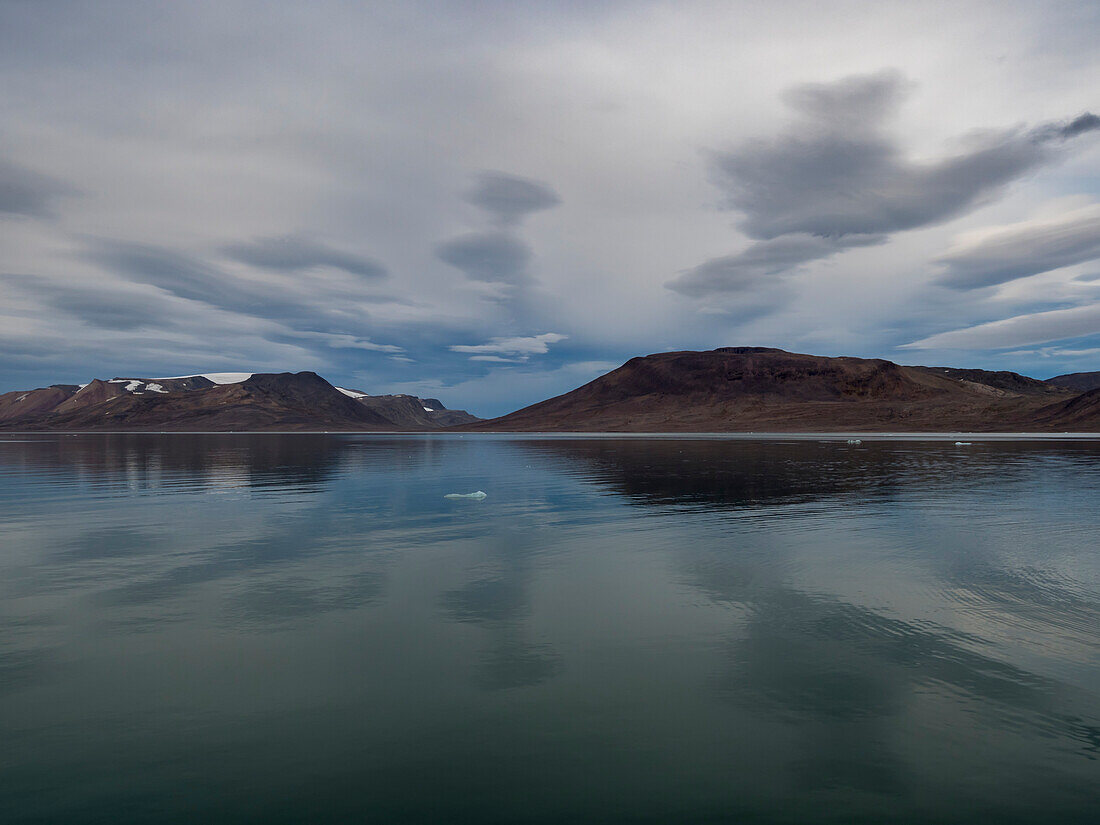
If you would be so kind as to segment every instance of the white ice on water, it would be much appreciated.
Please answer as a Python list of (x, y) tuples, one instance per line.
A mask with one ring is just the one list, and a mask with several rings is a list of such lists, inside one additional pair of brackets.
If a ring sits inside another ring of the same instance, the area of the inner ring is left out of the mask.
[(471, 493), (449, 493), (444, 496), (445, 499), (461, 499), (482, 500), (488, 496), (485, 492), (479, 490)]

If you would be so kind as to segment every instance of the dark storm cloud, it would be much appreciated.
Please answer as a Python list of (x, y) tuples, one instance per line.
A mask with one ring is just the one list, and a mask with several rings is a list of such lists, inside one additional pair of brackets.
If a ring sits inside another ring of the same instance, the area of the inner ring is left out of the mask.
[(796, 234), (754, 243), (741, 253), (715, 258), (693, 268), (667, 285), (672, 290), (691, 297), (705, 297), (710, 295), (748, 290), (790, 269), (808, 261), (824, 258), (853, 247), (877, 245), (886, 241), (886, 235), (873, 235), (839, 238), (828, 238), (802, 234)]
[(257, 267), (286, 272), (296, 272), (318, 267), (329, 267), (343, 270), (351, 274), (371, 278), (380, 278), (386, 275), (385, 268), (371, 259), (339, 251), (298, 236), (284, 236), (258, 239), (249, 243), (229, 245), (222, 250), (230, 258)]
[(474, 188), (467, 195), (468, 201), (493, 215), (497, 222), (504, 226), (517, 224), (530, 213), (551, 208), (561, 203), (557, 194), (546, 184), (536, 181), (502, 173), (486, 171), (476, 175)]
[(0, 160), (0, 216), (11, 215), (42, 218), (52, 216), (52, 204), (55, 199), (66, 194), (73, 194), (75, 190), (66, 184), (46, 175)]
[(772, 140), (754, 141), (713, 157), (714, 179), (725, 193), (727, 205), (743, 213), (742, 229), (752, 238), (771, 239), (793, 232), (831, 237), (895, 232), (944, 222), (998, 193), (1002, 187), (1051, 158), (1056, 143), (1100, 128), (1100, 118), (1088, 113), (1064, 125), (1049, 124), (1030, 131), (1003, 131), (980, 138), (970, 150), (929, 164), (907, 158), (898, 142), (882, 130), (904, 97), (906, 83), (896, 71), (848, 78), (832, 84), (814, 84), (797, 87), (786, 94), (784, 99), (800, 116), (792, 130)]
[(1025, 222), (1004, 227), (964, 246), (951, 250), (939, 259), (947, 271), (938, 279), (941, 284), (958, 289), (978, 289), (1100, 258), (1100, 207), (1092, 207), (1071, 213), (1057, 220)]
[(480, 233), (471, 233), (442, 242), (436, 248), (436, 254), (439, 259), (457, 268), (474, 280), (488, 282), (517, 284), (529, 281), (526, 269), (531, 257), (531, 250), (525, 242), (511, 233), (503, 231), (491, 231)]

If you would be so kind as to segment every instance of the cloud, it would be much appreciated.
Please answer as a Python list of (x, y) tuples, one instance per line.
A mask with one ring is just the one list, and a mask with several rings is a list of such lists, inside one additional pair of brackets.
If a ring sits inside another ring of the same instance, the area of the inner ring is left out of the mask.
[(318, 267), (332, 267), (352, 274), (370, 278), (380, 278), (386, 276), (386, 269), (378, 263), (368, 258), (339, 251), (301, 237), (292, 235), (257, 239), (249, 243), (228, 245), (223, 250), (226, 255), (233, 259), (256, 267), (286, 272), (297, 272)]
[(394, 345), (377, 343), (368, 339), (346, 334), (317, 332), (311, 331), (295, 331), (286, 333), (286, 338), (313, 340), (335, 349), (358, 349), (370, 351), (389, 353), (404, 353), (404, 348)]
[(90, 240), (83, 257), (103, 268), (130, 280), (155, 286), (184, 298), (227, 307), (254, 306), (259, 296), (255, 290), (240, 287), (230, 278), (196, 258), (161, 246), (95, 238)]
[(886, 236), (880, 235), (834, 238), (820, 237), (801, 233), (758, 242), (737, 254), (715, 258), (691, 269), (681, 276), (667, 284), (667, 288), (691, 297), (707, 297), (713, 295), (751, 290), (762, 280), (782, 274), (803, 263), (824, 258), (854, 247), (877, 245), (886, 242)]
[[(102, 239), (90, 239), (84, 257), (106, 270), (130, 281), (156, 287), (174, 296), (243, 315), (280, 322), (286, 326), (286, 332), (272, 336), (314, 340), (330, 348), (367, 350), (392, 353), (404, 352), (402, 347), (374, 342), (362, 333), (370, 317), (352, 301), (362, 296), (349, 293), (339, 285), (333, 286), (311, 278), (306, 283), (292, 284), (235, 278), (195, 256), (158, 246)], [(100, 316), (93, 313), (88, 322), (101, 325)]]
[(1100, 304), (1089, 305), (1022, 315), (961, 329), (936, 334), (902, 346), (908, 349), (1000, 349), (1082, 337), (1100, 333)]
[(1063, 214), (1054, 219), (1026, 221), (976, 230), (959, 236), (954, 244), (938, 261), (947, 269), (938, 280), (941, 284), (958, 289), (976, 289), (1100, 258), (1100, 203)]
[(0, 160), (0, 216), (7, 215), (41, 218), (52, 216), (52, 203), (56, 198), (76, 192), (71, 186), (46, 175)]
[(695, 298), (746, 290), (762, 278), (779, 276), (798, 266), (855, 247), (884, 244), (892, 233), (943, 223), (997, 196), (1006, 185), (1054, 157), (1061, 142), (1099, 128), (1100, 119), (1089, 112), (1065, 124), (1046, 124), (1030, 131), (1007, 130), (972, 138), (970, 150), (938, 160), (920, 161), (906, 157), (899, 142), (885, 128), (903, 101), (910, 85), (897, 71), (887, 70), (875, 74), (849, 77), (833, 83), (806, 84), (789, 89), (782, 98), (797, 115), (791, 127), (777, 138), (751, 141), (712, 157), (712, 177), (724, 194), (726, 206), (741, 213), (740, 229), (758, 242), (739, 254), (710, 260), (666, 284), (670, 289)]
[(531, 213), (548, 209), (560, 204), (560, 198), (547, 184), (499, 172), (485, 171), (476, 175), (474, 188), (466, 195), (469, 202), (490, 213), (501, 226), (516, 225)]
[(472, 361), (498, 363), (521, 363), (526, 359), (522, 358), (507, 358), (495, 355), (474, 355), (468, 359)]
[(167, 319), (165, 308), (159, 305), (151, 291), (139, 292), (132, 288), (128, 291), (107, 289), (102, 284), (94, 287), (58, 282), (39, 277), (7, 274), (0, 278), (3, 282), (29, 295), (36, 297), (50, 308), (103, 329), (127, 331), (164, 324)]
[(545, 333), (540, 335), (525, 337), (493, 337), (488, 343), (477, 345), (452, 345), (448, 348), (454, 352), (470, 354), (481, 356), (489, 354), (496, 354), (504, 356), (519, 356), (524, 359), (531, 355), (548, 353), (550, 344), (566, 340), (568, 336), (557, 333)]
[(94, 238), (89, 240), (83, 257), (110, 272), (132, 281), (157, 287), (179, 297), (240, 313), (301, 323), (331, 323), (331, 313), (313, 306), (310, 301), (318, 296), (303, 289), (297, 295), (276, 284), (233, 277), (198, 257), (157, 245)]
[(1064, 138), (1071, 138), (1090, 131), (1100, 129), (1100, 117), (1090, 112), (1086, 112), (1059, 129), (1058, 134)]
[(491, 231), (464, 235), (440, 243), (436, 248), (436, 254), (439, 259), (459, 269), (469, 278), (478, 281), (518, 284), (530, 282), (526, 269), (532, 256), (530, 248), (523, 240), (506, 231)]
[(1088, 113), (1065, 125), (1047, 124), (1031, 131), (1008, 130), (977, 137), (971, 150), (928, 163), (906, 158), (898, 141), (887, 134), (884, 128), (904, 97), (908, 85), (898, 72), (884, 71), (875, 74), (851, 77), (829, 84), (807, 84), (788, 91), (784, 99), (799, 116), (791, 130), (775, 139), (753, 141), (714, 157), (713, 172), (728, 206), (743, 213), (742, 229), (752, 238), (769, 239), (796, 232), (827, 237), (897, 232), (943, 222), (998, 194), (1002, 187), (1050, 159), (1058, 142), (1100, 128), (1100, 119)]

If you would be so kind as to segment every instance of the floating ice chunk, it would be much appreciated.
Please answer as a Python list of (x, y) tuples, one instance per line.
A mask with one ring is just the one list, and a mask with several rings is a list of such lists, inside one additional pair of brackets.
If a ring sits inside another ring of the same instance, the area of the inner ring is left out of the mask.
[(971, 442), (956, 441), (954, 446), (969, 446), (973, 443)]
[(853, 445), (857, 445), (862, 443), (861, 439), (848, 439), (847, 444)]
[(479, 490), (471, 493), (449, 493), (444, 496), (445, 499), (459, 499), (482, 500), (488, 496), (485, 492)]

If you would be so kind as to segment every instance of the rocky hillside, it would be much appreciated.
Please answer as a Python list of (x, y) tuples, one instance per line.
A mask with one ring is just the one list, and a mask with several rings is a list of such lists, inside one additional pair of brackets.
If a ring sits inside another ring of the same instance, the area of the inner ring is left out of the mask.
[(433, 398), (439, 409), (431, 408), (413, 396), (376, 396), (336, 388), (314, 372), (268, 374), (215, 374), (166, 379), (119, 378), (93, 381), (83, 385), (54, 385), (46, 388), (0, 395), (0, 429), (36, 430), (191, 431), (339, 430), (354, 431), (425, 431), (479, 420), (465, 412), (447, 410)]
[(801, 431), (999, 431), (1100, 429), (1100, 418), (1068, 417), (1059, 407), (1078, 393), (1013, 373), (947, 368), (902, 366), (887, 360), (815, 356), (757, 347), (727, 347), (705, 352), (671, 352), (636, 358), (578, 389), (499, 418), (471, 425), (467, 429), (497, 431), (632, 431), (644, 432)]

